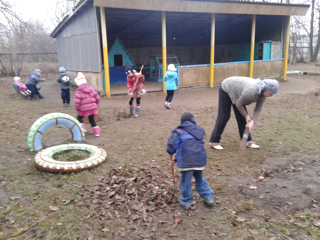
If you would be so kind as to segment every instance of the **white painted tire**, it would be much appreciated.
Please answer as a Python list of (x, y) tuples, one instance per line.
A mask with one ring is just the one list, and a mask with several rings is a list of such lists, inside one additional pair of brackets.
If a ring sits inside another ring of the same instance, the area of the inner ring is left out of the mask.
[(41, 143), (42, 137), (46, 130), (52, 127), (57, 125), (61, 125), (65, 126), (69, 128), (72, 134), (73, 141), (79, 142), (83, 142), (85, 139), (85, 134), (83, 129), (79, 121), (73, 117), (67, 114), (61, 113), (51, 113), (43, 116), (38, 119), (31, 127), (29, 131), (27, 142), (30, 151), (38, 151), (43, 148)]
[[(105, 150), (101, 148), (92, 145), (84, 144), (65, 144), (51, 147), (42, 150), (36, 154), (35, 159), (35, 163), (37, 167), (43, 170), (51, 172), (59, 172), (66, 173), (79, 172), (83, 170), (88, 169), (94, 168), (100, 165), (106, 160), (107, 154)], [(69, 162), (57, 161), (53, 159), (53, 155), (57, 153), (66, 150), (84, 150), (90, 152), (90, 157), (84, 160)]]

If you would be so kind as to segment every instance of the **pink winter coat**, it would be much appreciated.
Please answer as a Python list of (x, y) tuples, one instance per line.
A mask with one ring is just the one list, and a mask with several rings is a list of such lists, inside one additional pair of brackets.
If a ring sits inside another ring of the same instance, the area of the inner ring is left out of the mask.
[[(139, 76), (139, 74), (134, 70), (133, 69), (134, 77), (132, 78), (128, 76), (127, 77), (127, 84), (129, 92), (130, 93), (132, 92), (136, 81)], [(145, 80), (144, 75), (141, 75), (138, 82), (137, 81), (136, 87), (134, 92), (137, 93), (141, 88), (143, 86), (142, 83), (146, 81)]]
[(79, 112), (84, 112), (89, 111), (96, 110), (100, 100), (100, 96), (98, 94), (91, 86), (87, 84), (82, 84), (84, 85), (79, 86), (75, 93), (75, 99), (74, 101), (75, 105), (75, 109)]

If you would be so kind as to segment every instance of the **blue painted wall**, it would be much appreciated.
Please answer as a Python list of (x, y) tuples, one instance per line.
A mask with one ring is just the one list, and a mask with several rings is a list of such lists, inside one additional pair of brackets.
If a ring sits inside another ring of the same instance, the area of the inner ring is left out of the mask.
[(114, 55), (122, 55), (123, 63), (122, 65), (125, 66), (135, 66), (135, 64), (131, 58), (129, 54), (122, 43), (119, 38), (116, 38), (116, 39), (109, 52), (108, 58), (109, 60), (109, 67), (114, 67)]

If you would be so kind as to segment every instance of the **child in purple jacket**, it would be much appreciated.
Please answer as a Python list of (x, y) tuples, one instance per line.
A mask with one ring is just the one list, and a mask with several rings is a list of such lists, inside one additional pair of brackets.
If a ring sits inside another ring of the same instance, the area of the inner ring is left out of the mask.
[(86, 132), (85, 123), (84, 125), (83, 118), (84, 116), (88, 116), (91, 125), (95, 136), (99, 136), (100, 132), (100, 130), (96, 123), (94, 119), (94, 115), (98, 114), (98, 112), (97, 108), (100, 100), (100, 96), (98, 94), (87, 82), (84, 75), (80, 72), (79, 71), (77, 78), (75, 79), (75, 83), (79, 86), (75, 93), (75, 98), (74, 102), (75, 104), (75, 108), (78, 112), (78, 116), (77, 118), (81, 125), (84, 131), (85, 132)]

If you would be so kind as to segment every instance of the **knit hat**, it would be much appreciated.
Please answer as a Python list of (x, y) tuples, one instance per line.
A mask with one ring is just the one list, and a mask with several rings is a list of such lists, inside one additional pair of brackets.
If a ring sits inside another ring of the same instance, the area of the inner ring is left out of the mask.
[(127, 75), (133, 72), (133, 68), (129, 66), (125, 68), (125, 72)]
[(65, 73), (66, 71), (67, 70), (63, 67), (60, 67), (59, 70), (60, 73)]
[(189, 121), (195, 124), (196, 124), (195, 118), (194, 115), (193, 115), (190, 113), (186, 113), (182, 115), (181, 118), (181, 123), (182, 125), (185, 121)]
[(258, 80), (259, 94), (260, 94), (264, 91), (266, 91), (271, 94), (273, 95), (277, 93), (279, 88), (279, 82), (277, 80), (271, 79), (256, 79)]
[(84, 77), (83, 73), (79, 72), (77, 78), (75, 78), (75, 81), (78, 86), (80, 86), (87, 83), (85, 76)]
[(34, 73), (41, 73), (40, 69), (35, 69)]
[(273, 95), (277, 93), (279, 89), (279, 82), (277, 80), (271, 79), (265, 79), (265, 85), (266, 83), (265, 90), (266, 91), (271, 94)]
[(175, 71), (178, 69), (176, 69), (174, 64), (169, 64), (168, 66), (168, 70), (171, 71)]
[(21, 78), (19, 77), (14, 77), (14, 81), (20, 81)]

